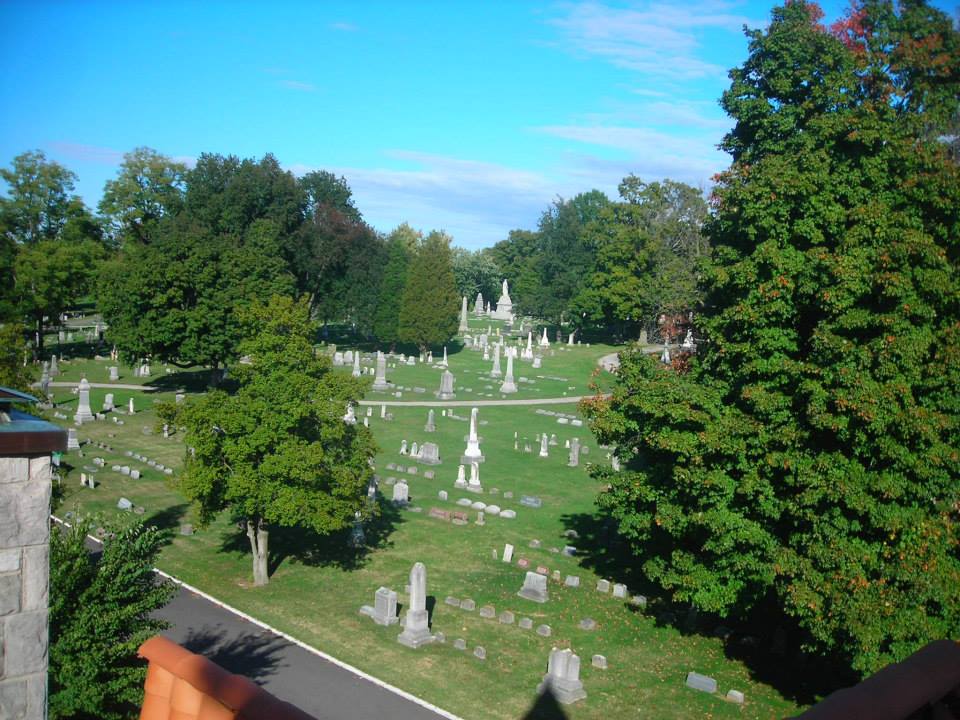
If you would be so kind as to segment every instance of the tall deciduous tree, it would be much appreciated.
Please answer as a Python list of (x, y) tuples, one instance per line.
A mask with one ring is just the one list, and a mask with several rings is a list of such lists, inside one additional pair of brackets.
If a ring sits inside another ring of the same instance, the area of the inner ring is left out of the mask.
[(105, 256), (105, 251), (102, 245), (92, 239), (74, 243), (56, 239), (39, 241), (19, 248), (14, 263), (14, 303), (21, 315), (28, 318), (34, 332), (35, 349), (38, 357), (42, 354), (44, 334), (47, 321), (58, 318), (60, 314), (83, 295), (93, 291), (95, 279)]
[(645, 183), (631, 174), (620, 185), (621, 201), (603, 208), (596, 219), (583, 229), (587, 244), (596, 248), (596, 266), (571, 304), (574, 318), (623, 328), (652, 326), (661, 314), (677, 314), (694, 308), (699, 300), (696, 279), (700, 262), (708, 254), (708, 243), (701, 233), (707, 214), (707, 205), (698, 189), (675, 181)]
[(500, 293), (504, 277), (503, 273), (490, 254), (483, 251), (471, 251), (461, 248), (453, 248), (453, 269), (458, 293), (472, 301), (479, 291), (486, 300), (495, 302)]
[(182, 208), (187, 166), (146, 147), (141, 147), (125, 154), (116, 178), (105, 183), (103, 196), (97, 208), (108, 221), (114, 238), (126, 237), (134, 242), (149, 243), (151, 230), (164, 217), (176, 214)]
[(136, 523), (121, 529), (104, 541), (103, 551), (98, 562), (92, 562), (85, 541), (91, 525), (80, 521), (71, 528), (52, 532), (50, 538), (49, 675), (49, 714), (56, 720), (91, 717), (120, 720), (135, 714), (142, 702), (146, 665), (137, 655), (137, 649), (147, 639), (166, 627), (166, 623), (152, 618), (151, 613), (167, 604), (176, 591), (172, 584), (158, 579), (152, 571), (163, 540), (160, 531)]
[(238, 366), (234, 374), (240, 388), (233, 396), (217, 390), (181, 408), (177, 419), (187, 427), (187, 457), (180, 489), (197, 504), (204, 522), (228, 508), (243, 521), (251, 547), (255, 585), (268, 583), (269, 526), (301, 527), (323, 535), (349, 526), (357, 511), (364, 510), (367, 485), (372, 474), (369, 462), (376, 450), (369, 430), (360, 424), (350, 425), (342, 420), (347, 403), (361, 398), (366, 383), (333, 371), (329, 358), (315, 355), (312, 342), (314, 332), (306, 300), (298, 302), (275, 296), (268, 305), (257, 304), (240, 313), (249, 336), (240, 347), (253, 364)]
[(12, 167), (0, 169), (0, 176), (7, 184), (6, 197), (0, 198), (0, 221), (6, 233), (19, 243), (28, 244), (56, 238), (67, 221), (76, 175), (58, 163), (48, 160), (42, 151), (37, 150), (23, 153), (13, 158)]
[(424, 352), (431, 346), (444, 344), (454, 336), (458, 327), (458, 313), (461, 301), (457, 291), (452, 267), (451, 238), (441, 231), (432, 231), (421, 243), (414, 254), (409, 267), (399, 314), (399, 337), (401, 341), (415, 344)]
[[(625, 354), (612, 400), (591, 403), (589, 413), (600, 441), (614, 444), (626, 467), (620, 472), (596, 468), (593, 475), (610, 485), (600, 498), (640, 556), (645, 574), (678, 600), (711, 612), (739, 614), (773, 613), (794, 627), (805, 646), (844, 660), (865, 675), (935, 639), (960, 635), (960, 341), (960, 171), (928, 128), (939, 121), (937, 112), (926, 118), (923, 104), (904, 107), (890, 95), (875, 92), (878, 74), (895, 73), (889, 84), (905, 80), (883, 58), (863, 60), (818, 24), (817, 7), (801, 1), (775, 9), (768, 30), (749, 32), (750, 56), (734, 71), (722, 104), (737, 123), (723, 143), (735, 161), (720, 177), (708, 232), (715, 250), (701, 322), (707, 338), (687, 375), (679, 375), (634, 352)], [(910, 47), (953, 47), (949, 21), (919, 25), (909, 38), (886, 32), (894, 23), (885, 3), (863, 3), (857, 10), (870, 33)], [(940, 70), (936, 63), (919, 74), (925, 81)], [(956, 99), (960, 86), (953, 78), (949, 94)]]

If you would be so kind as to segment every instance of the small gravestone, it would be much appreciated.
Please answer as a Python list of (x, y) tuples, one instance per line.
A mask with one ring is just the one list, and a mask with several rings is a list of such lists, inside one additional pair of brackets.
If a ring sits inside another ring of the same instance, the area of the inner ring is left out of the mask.
[(486, 605), (481, 607), (479, 613), (480, 617), (488, 619), (494, 618), (496, 616), (496, 612), (494, 607), (490, 605)]
[(731, 702), (742, 705), (745, 701), (745, 697), (743, 692), (734, 689), (730, 689), (726, 695), (726, 699)]
[(481, 646), (477, 646), (474, 650), (474, 655), (477, 659), (482, 660), (486, 660), (486, 652), (485, 648)]
[(550, 626), (545, 624), (541, 624), (543, 625), (538, 626), (536, 630), (537, 634), (543, 637), (549, 637), (553, 634)]
[(429, 510), (428, 515), (429, 517), (442, 520), (448, 522), (451, 520), (451, 516), (450, 512), (442, 509), (433, 507)]
[(369, 606), (362, 606), (359, 612), (372, 618), (377, 625), (388, 626), (400, 622), (397, 613), (397, 592), (385, 587), (379, 587), (375, 594), (375, 603), (373, 607)]
[(580, 662), (579, 657), (573, 653), (571, 649), (563, 649), (553, 648), (550, 653), (547, 672), (537, 690), (540, 694), (549, 689), (557, 701), (562, 704), (570, 704), (586, 697), (587, 693), (583, 690), (583, 685), (579, 678)]
[(456, 525), (465, 525), (469, 522), (467, 513), (462, 511), (454, 511), (452, 514), (452, 523)]
[(715, 693), (717, 689), (717, 683), (715, 679), (695, 672), (689, 672), (686, 678), (686, 686), (693, 689), (709, 693)]
[(597, 592), (604, 593), (608, 593), (610, 590), (610, 582), (606, 579), (598, 581), (596, 588)]
[(518, 626), (522, 629), (532, 629), (533, 623), (532, 619), (524, 617), (518, 621)]
[(435, 475), (434, 471), (429, 470), (424, 472), (424, 478), (430, 480), (434, 479)]
[(522, 569), (527, 569), (530, 565), (530, 561), (525, 558), (519, 558), (516, 565)]
[(466, 641), (462, 638), (458, 638), (454, 640), (453, 647), (458, 650), (466, 650)]
[(597, 624), (595, 620), (591, 618), (583, 618), (579, 623), (579, 629), (590, 631), (595, 629)]
[(525, 578), (523, 586), (517, 594), (521, 597), (539, 603), (546, 603), (548, 600), (547, 579), (542, 575), (532, 572), (527, 572)]
[(122, 496), (117, 503), (117, 509), (129, 511), (133, 508), (132, 502), (128, 499)]
[(500, 512), (499, 517), (506, 519), (514, 519), (518, 516), (514, 510), (507, 509)]
[(454, 607), (460, 607), (460, 600), (452, 596), (447, 596), (444, 601), (446, 605)]
[(140, 478), (140, 474), (139, 470), (131, 469), (130, 473), (130, 477), (135, 480), (141, 479)]
[(529, 542), (529, 547), (534, 549), (542, 547), (541, 546), (541, 541), (537, 539), (534, 539)]
[(192, 536), (194, 532), (192, 524), (182, 524), (179, 529), (180, 535), (185, 536)]
[(613, 597), (616, 598), (625, 599), (627, 596), (627, 590), (626, 585), (618, 583), (613, 585)]
[(460, 606), (461, 609), (470, 612), (474, 611), (476, 608), (476, 604), (474, 600), (468, 598), (461, 601)]
[(514, 621), (514, 614), (509, 611), (505, 611), (499, 614), (498, 620), (500, 624), (511, 625)]
[(494, 505), (488, 505), (484, 511), (489, 515), (494, 516), (498, 516), (501, 512), (500, 506)]
[(537, 566), (536, 571), (538, 574), (543, 575), (547, 575), (549, 574), (549, 570), (547, 567), (543, 566)]
[(503, 562), (507, 563), (511, 563), (512, 561), (514, 546), (509, 543), (505, 545), (503, 553)]
[(560, 583), (562, 579), (562, 575), (559, 570), (555, 570), (551, 575), (551, 579), (556, 582)]
[(465, 498), (461, 498), (456, 501), (457, 506), (467, 507), (471, 507), (472, 503), (469, 499)]
[(606, 657), (604, 655), (596, 654), (592, 656), (592, 666), (601, 669), (607, 669), (608, 666)]
[(513, 497), (513, 492), (511, 491), (505, 491), (503, 495), (504, 499), (512, 499)]

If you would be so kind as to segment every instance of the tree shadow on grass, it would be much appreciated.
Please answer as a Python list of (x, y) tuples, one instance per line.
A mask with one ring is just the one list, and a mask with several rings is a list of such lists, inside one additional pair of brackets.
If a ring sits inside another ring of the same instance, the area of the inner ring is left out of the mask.
[[(364, 567), (372, 550), (391, 547), (393, 542), (389, 539), (398, 524), (402, 522), (401, 511), (390, 502), (380, 500), (378, 514), (364, 525), (365, 542), (357, 547), (352, 541), (352, 527), (329, 534), (319, 534), (307, 528), (271, 526), (268, 545), (269, 554), (268, 572), (271, 576), (287, 559), (309, 566), (333, 567), (344, 570), (355, 570)], [(244, 529), (238, 523), (237, 531), (224, 535), (220, 550), (224, 552), (250, 553), (250, 545)]]
[(172, 535), (173, 531), (178, 528), (189, 507), (189, 503), (181, 503), (159, 510), (148, 517), (145, 521), (145, 525), (150, 526), (154, 526), (161, 530)]
[(204, 656), (227, 671), (255, 680), (262, 679), (275, 674), (280, 665), (280, 653), (286, 643), (283, 639), (267, 632), (257, 633), (245, 633), (230, 637), (228, 631), (218, 625), (214, 626), (206, 625), (199, 629), (192, 629), (181, 644), (190, 651)]
[(176, 391), (182, 389), (189, 393), (199, 393), (208, 391), (212, 372), (208, 369), (198, 369), (196, 370), (182, 370), (162, 375), (151, 380), (145, 389), (168, 392)]
[[(725, 636), (724, 651), (727, 658), (741, 662), (748, 668), (753, 679), (775, 688), (784, 698), (806, 705), (836, 689), (857, 681), (836, 659), (812, 656), (790, 650), (799, 646), (801, 634), (778, 610), (774, 599), (769, 600), (764, 611), (753, 613), (750, 618), (737, 621), (722, 618), (714, 614), (691, 612), (688, 605), (671, 602), (662, 589), (644, 576), (641, 561), (632, 553), (629, 545), (617, 532), (615, 521), (597, 512), (566, 515), (561, 517), (567, 532), (574, 531), (578, 537), (567, 537), (565, 542), (577, 548), (576, 556), (581, 566), (612, 582), (626, 583), (629, 592), (643, 594), (648, 598), (646, 607), (627, 603), (627, 609), (653, 617), (656, 626), (673, 628), (682, 634), (709, 637)], [(776, 642), (777, 632), (783, 633), (786, 626), (786, 642)]]
[(631, 552), (629, 546), (617, 533), (616, 524), (612, 519), (595, 512), (562, 515), (561, 519), (566, 529), (565, 543), (576, 547), (576, 558), (581, 566), (591, 570), (600, 577), (609, 579), (613, 583), (625, 583), (631, 592), (648, 595), (655, 594), (656, 587), (645, 578), (639, 561)]

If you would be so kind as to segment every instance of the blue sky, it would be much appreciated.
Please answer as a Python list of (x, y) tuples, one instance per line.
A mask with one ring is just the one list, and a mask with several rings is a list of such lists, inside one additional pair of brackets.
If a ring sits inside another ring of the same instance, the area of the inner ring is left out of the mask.
[[(80, 175), (76, 190), (94, 207), (125, 152), (142, 145), (187, 161), (205, 151), (257, 158), (270, 151), (295, 174), (322, 168), (347, 177), (363, 216), (382, 232), (404, 221), (422, 229), (445, 228), (459, 245), (473, 249), (494, 244), (514, 228), (533, 228), (550, 201), (597, 187), (613, 196), (620, 178), (632, 171), (648, 181), (668, 177), (704, 187), (728, 159), (714, 147), (730, 124), (716, 102), (728, 83), (726, 72), (747, 56), (742, 25), (762, 26), (772, 5), (758, 2), (629, 3), (393, 2), (33, 2), (0, 4), (0, 164), (22, 151), (39, 148)], [(838, 17), (846, 3), (824, 2), (828, 22)]]

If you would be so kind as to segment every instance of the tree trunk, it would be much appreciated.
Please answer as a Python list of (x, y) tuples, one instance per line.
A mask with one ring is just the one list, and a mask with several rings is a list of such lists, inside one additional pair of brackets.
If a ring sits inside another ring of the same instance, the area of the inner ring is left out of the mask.
[(219, 367), (219, 364), (216, 360), (212, 365), (210, 379), (210, 386), (215, 389), (219, 386), (221, 379), (221, 371)]
[(253, 566), (254, 586), (264, 586), (269, 582), (268, 569), (268, 532), (266, 524), (260, 519), (247, 519), (246, 532), (251, 544)]

